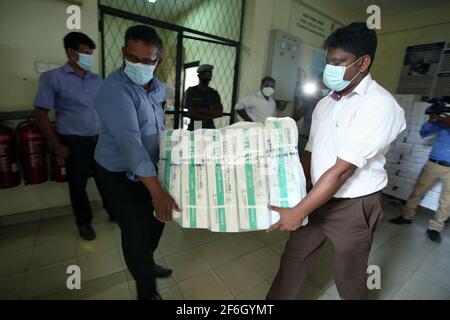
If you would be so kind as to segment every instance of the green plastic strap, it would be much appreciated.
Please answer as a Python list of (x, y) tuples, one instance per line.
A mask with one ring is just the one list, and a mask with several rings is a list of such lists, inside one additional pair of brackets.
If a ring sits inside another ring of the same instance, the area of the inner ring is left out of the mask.
[(288, 198), (287, 182), (286, 175), (286, 171), (285, 160), (284, 156), (285, 152), (284, 148), (282, 148), (282, 138), (281, 123), (277, 120), (275, 123), (275, 128), (279, 130), (278, 140), (280, 146), (278, 158), (278, 173), (279, 185), (280, 203), (280, 207), (286, 208), (289, 207)]
[(172, 159), (171, 154), (172, 156), (172, 148), (173, 144), (172, 143), (172, 139), (173, 131), (169, 131), (167, 132), (166, 143), (166, 157), (164, 169), (164, 173), (163, 184), (167, 192), (169, 192), (170, 188), (171, 167)]
[[(256, 208), (250, 208), (250, 206), (255, 206), (256, 204), (255, 194), (254, 177), (253, 165), (247, 156), (245, 166), (246, 183), (247, 191), (247, 204), (249, 207), (247, 211), (249, 220), (249, 227), (252, 231), (257, 229)], [(247, 155), (250, 145), (248, 137), (248, 130), (245, 130), (245, 134), (244, 147)]]
[(189, 207), (190, 228), (197, 228), (197, 221), (196, 219), (197, 211), (195, 207), (196, 203), (196, 197), (197, 193), (196, 186), (196, 168), (194, 158), (195, 147), (194, 144), (194, 132), (190, 133), (189, 156), (191, 157), (189, 167), (189, 201), (190, 209)]
[[(223, 206), (225, 205), (224, 188), (224, 182), (222, 170), (222, 165), (217, 163), (216, 162), (215, 167), (216, 184), (217, 200), (218, 212), (219, 224), (219, 228), (220, 232), (226, 232), (227, 228), (226, 227), (226, 220), (225, 209)], [(214, 142), (217, 146), (218, 141), (220, 144), (220, 141), (215, 135), (214, 138)]]

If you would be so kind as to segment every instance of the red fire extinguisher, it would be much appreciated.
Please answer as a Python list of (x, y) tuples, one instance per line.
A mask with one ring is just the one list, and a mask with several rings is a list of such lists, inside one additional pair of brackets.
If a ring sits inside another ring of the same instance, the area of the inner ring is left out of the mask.
[(21, 153), (21, 159), (24, 177), (26, 184), (37, 184), (42, 183), (48, 180), (48, 173), (45, 148), (45, 138), (34, 121), (29, 120), (21, 123), (17, 127), (19, 138)]
[(0, 126), (0, 188), (11, 188), (16, 186), (20, 184), (20, 176), (15, 147), (15, 139), (14, 132), (10, 127)]
[[(51, 180), (58, 182), (67, 182), (65, 160), (59, 157), (52, 151), (50, 151), (51, 169)], [(53, 130), (56, 132), (56, 124), (52, 123)]]

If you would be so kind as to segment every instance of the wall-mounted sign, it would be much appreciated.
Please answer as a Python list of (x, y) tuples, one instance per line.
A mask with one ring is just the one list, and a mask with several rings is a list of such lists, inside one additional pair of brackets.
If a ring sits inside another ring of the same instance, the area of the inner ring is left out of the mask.
[(411, 46), (407, 47), (404, 61), (397, 89), (397, 94), (415, 94), (429, 97), (446, 96), (450, 96), (450, 42), (438, 42), (434, 43)]
[(320, 13), (294, 1), (292, 3), (290, 22), (289, 32), (307, 43), (317, 47), (322, 47), (324, 41), (330, 34), (333, 31), (337, 28), (343, 26), (326, 17)]

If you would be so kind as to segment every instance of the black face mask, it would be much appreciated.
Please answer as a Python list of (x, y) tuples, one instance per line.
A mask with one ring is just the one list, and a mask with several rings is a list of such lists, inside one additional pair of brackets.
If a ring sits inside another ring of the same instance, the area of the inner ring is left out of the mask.
[(205, 85), (203, 86), (208, 86), (211, 81), (211, 79), (207, 78), (199, 78), (200, 84)]

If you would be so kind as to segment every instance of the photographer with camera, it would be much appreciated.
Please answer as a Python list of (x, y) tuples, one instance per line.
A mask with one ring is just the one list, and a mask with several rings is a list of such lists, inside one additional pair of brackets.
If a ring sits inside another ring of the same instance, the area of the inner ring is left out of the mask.
[(445, 228), (445, 222), (450, 216), (450, 107), (447, 107), (444, 101), (440, 99), (433, 99), (429, 102), (433, 104), (425, 111), (429, 116), (429, 120), (421, 126), (420, 134), (423, 138), (436, 134), (437, 138), (435, 141), (427, 163), (422, 170), (411, 195), (407, 201), (405, 206), (403, 215), (389, 221), (394, 224), (410, 224), (415, 215), (415, 211), (426, 192), (438, 181), (443, 181), (443, 188), (440, 197), (440, 201), (438, 210), (435, 215), (430, 221), (427, 232), (428, 235), (431, 240), (439, 243), (441, 241), (440, 232)]

